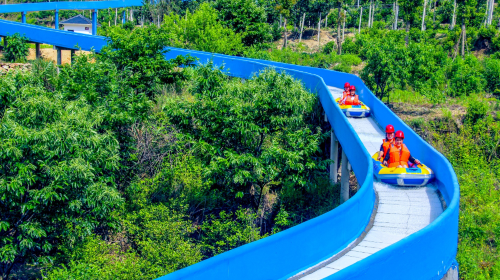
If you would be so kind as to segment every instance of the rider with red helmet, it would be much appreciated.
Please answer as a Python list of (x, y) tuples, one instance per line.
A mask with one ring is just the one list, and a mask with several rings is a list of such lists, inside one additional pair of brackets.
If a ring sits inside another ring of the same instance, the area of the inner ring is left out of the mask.
[(356, 95), (356, 89), (354, 85), (351, 85), (349, 89), (351, 93), (341, 100), (340, 104), (345, 105), (361, 105), (361, 102), (359, 101), (359, 97), (360, 96)]
[(347, 81), (344, 85), (344, 89), (342, 98), (345, 98), (348, 94), (349, 96), (350, 91), (349, 93), (350, 89), (350, 85)]
[(394, 143), (394, 134), (395, 130), (393, 125), (389, 124), (390, 125), (387, 125), (385, 130), (386, 134), (386, 138), (384, 139), (379, 151), (378, 159), (380, 162), (382, 158), (384, 158), (392, 143), (393, 145)]
[(408, 161), (415, 164), (419, 165), (420, 161), (412, 157), (409, 150), (403, 142), (404, 138), (404, 133), (401, 131), (397, 131), (395, 134), (395, 140), (386, 154), (384, 158), (383, 164), (391, 168), (408, 168)]

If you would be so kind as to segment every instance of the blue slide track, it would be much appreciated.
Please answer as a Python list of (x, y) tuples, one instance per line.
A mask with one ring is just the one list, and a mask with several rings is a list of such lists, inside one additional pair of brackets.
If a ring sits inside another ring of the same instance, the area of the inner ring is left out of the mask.
[[(165, 59), (188, 54), (199, 59), (200, 64), (212, 60), (215, 65), (224, 65), (228, 75), (244, 78), (250, 78), (267, 68), (272, 67), (302, 81), (305, 87), (318, 95), (333, 130), (347, 156), (360, 186), (358, 192), (349, 200), (327, 213), (289, 229), (258, 241), (253, 242), (162, 277), (161, 280), (181, 279), (287, 279), (346, 249), (364, 233), (377, 204), (377, 196), (375, 192), (372, 159), (359, 134), (337, 105), (332, 94), (332, 88), (342, 88), (345, 81), (357, 86), (360, 99), (371, 108), (372, 120), (382, 127), (391, 124), (405, 133), (405, 143), (411, 150), (413, 155), (434, 170), (436, 177), (435, 184), (444, 201), (444, 211), (423, 228), (323, 279), (441, 279), (450, 268), (458, 269), (455, 258), (457, 251), (459, 203), (459, 187), (456, 175), (447, 159), (412, 130), (388, 108), (367, 88), (359, 77), (351, 74), (316, 68), (174, 48), (170, 48)], [(0, 20), (0, 37), (18, 32), (25, 35), (30, 41), (74, 49), (78, 46), (83, 50), (94, 50), (98, 52), (106, 43), (105, 37), (78, 34), (31, 25)], [(67, 9), (93, 9), (98, 2), (66, 2)], [(35, 4), (19, 4), (12, 12), (27, 11), (21, 6)], [(129, 6), (139, 6), (135, 3)]]

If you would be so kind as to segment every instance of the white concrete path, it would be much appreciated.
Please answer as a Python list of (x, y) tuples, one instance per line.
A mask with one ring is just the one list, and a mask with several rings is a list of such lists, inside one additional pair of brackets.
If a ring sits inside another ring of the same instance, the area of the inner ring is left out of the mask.
[[(325, 278), (361, 260), (427, 226), (443, 212), (443, 208), (437, 192), (437, 187), (432, 184), (422, 187), (397, 187), (379, 182), (374, 182), (374, 190), (378, 193), (379, 202), (373, 226), (361, 242), (352, 249), (336, 260), (325, 265), (318, 269), (321, 265), (312, 266), (310, 270), (301, 272), (302, 280), (313, 280)], [(372, 117), (368, 118), (347, 118), (351, 124), (371, 156), (379, 149), (385, 134)], [(334, 98), (340, 97), (342, 93), (341, 89), (329, 87)]]

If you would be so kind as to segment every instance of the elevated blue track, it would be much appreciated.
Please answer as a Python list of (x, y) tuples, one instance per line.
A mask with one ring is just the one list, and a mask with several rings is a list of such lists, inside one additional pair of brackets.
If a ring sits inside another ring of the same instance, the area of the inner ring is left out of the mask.
[[(372, 160), (357, 134), (333, 99), (327, 85), (341, 88), (345, 81), (356, 85), (361, 99), (372, 111), (373, 117), (382, 127), (390, 123), (404, 132), (406, 145), (413, 147), (412, 155), (424, 162), (435, 171), (437, 185), (446, 203), (447, 208), (439, 217), (426, 227), (388, 247), (334, 274), (326, 279), (441, 279), (451, 266), (456, 264), (455, 257), (457, 252), (459, 201), (459, 185), (452, 167), (446, 158), (421, 138), (378, 99), (372, 93), (357, 76), (323, 69), (181, 49), (171, 48), (166, 57), (167, 59), (188, 54), (198, 58), (201, 63), (211, 60), (217, 65), (224, 65), (228, 74), (237, 77), (250, 78), (266, 68), (273, 67), (277, 70), (285, 72), (302, 81), (307, 88), (318, 95), (331, 125), (351, 164), (361, 187), (355, 196), (330, 212), (294, 227), (261, 240), (245, 245), (160, 278), (164, 280), (177, 279), (286, 279), (299, 271), (341, 251), (360, 236), (369, 222), (376, 198), (373, 187), (373, 165)], [(32, 41), (73, 48), (77, 45), (83, 50), (93, 49), (98, 51), (107, 43), (103, 37), (82, 35), (24, 24), (0, 21), (0, 37), (18, 32), (26, 36)], [(70, 2), (93, 5), (97, 2)], [(81, 6), (77, 9), (85, 9)]]

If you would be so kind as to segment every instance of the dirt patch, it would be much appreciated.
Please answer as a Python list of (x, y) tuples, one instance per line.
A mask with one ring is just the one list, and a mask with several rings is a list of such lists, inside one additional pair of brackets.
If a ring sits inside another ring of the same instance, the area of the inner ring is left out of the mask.
[(360, 63), (362, 64), (356, 65), (351, 66), (351, 73), (359, 77), (360, 77), (360, 73), (364, 68), (366, 65), (367, 64), (363, 61)]
[[(336, 30), (328, 28), (320, 31), (320, 43), (318, 46), (318, 40), (317, 36), (318, 34), (317, 29), (308, 29), (304, 30), (301, 42), (307, 47), (306, 51), (311, 52), (316, 52), (322, 50), (327, 43), (331, 41), (335, 41), (337, 36)], [(288, 45), (294, 49), (298, 46), (299, 42), (300, 32), (288, 32), (287, 35), (288, 41)], [(284, 40), (283, 38), (276, 42), (278, 49), (282, 49)], [(352, 37), (355, 35), (347, 32), (344, 35), (344, 37)]]
[[(42, 58), (50, 60), (56, 63), (57, 61), (57, 50), (50, 48), (42, 48), (41, 50), (40, 48)], [(67, 50), (62, 50), (61, 53), (61, 63), (64, 64), (70, 64), (71, 62), (71, 51)], [(27, 57), (28, 60), (35, 60), (36, 56), (35, 55), (35, 49), (29, 49), (29, 54)], [(80, 54), (81, 53), (90, 53), (86, 51), (76, 51), (76, 55)]]
[(20, 69), (24, 71), (27, 70), (31, 69), (31, 64), (27, 63), (6, 63), (0, 62), (0, 75), (9, 71), (12, 71), (16, 69)]
[(418, 104), (420, 105), (405, 103), (398, 103), (392, 103), (393, 107), (392, 110), (405, 121), (410, 121), (417, 118), (422, 118), (427, 121), (433, 120), (439, 118), (451, 117), (454, 118), (460, 118), (464, 116), (466, 112), (466, 107), (457, 104), (451, 105), (443, 105), (435, 104), (437, 105), (427, 104)]
[[(40, 49), (42, 59), (46, 59), (55, 62), (53, 63), (57, 63), (57, 50), (56, 50), (52, 48), (44, 48)], [(71, 51), (69, 50), (62, 50), (61, 53), (61, 63), (64, 64), (70, 64), (71, 62)], [(30, 48), (29, 53), (27, 57), (27, 60), (34, 60), (36, 59), (35, 50)], [(78, 55), (82, 53), (83, 53), (87, 54), (91, 52), (85, 51), (76, 51), (75, 54)], [(0, 51), (0, 59), (3, 55)]]

